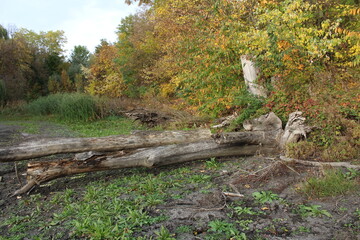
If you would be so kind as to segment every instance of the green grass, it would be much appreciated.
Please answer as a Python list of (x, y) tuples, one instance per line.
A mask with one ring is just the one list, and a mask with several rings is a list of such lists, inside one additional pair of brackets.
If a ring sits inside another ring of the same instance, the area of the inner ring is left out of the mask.
[(47, 117), (40, 116), (22, 115), (8, 116), (0, 115), (0, 121), (3, 123), (1, 124), (22, 126), (22, 132), (33, 134), (39, 134), (44, 125), (51, 124), (55, 126), (58, 126), (59, 130), (57, 131), (65, 130), (63, 131), (70, 130), (74, 132), (74, 136), (87, 137), (98, 137), (114, 135), (127, 134), (134, 130), (140, 130), (146, 128), (139, 124), (132, 121), (132, 120), (122, 117), (110, 116), (103, 119), (96, 120), (91, 122), (77, 121), (67, 121), (56, 118), (56, 116), (45, 116)]
[(359, 188), (357, 181), (357, 179), (349, 177), (349, 174), (344, 173), (339, 170), (327, 170), (323, 177), (317, 178), (319, 177), (310, 177), (301, 187), (300, 191), (306, 195), (310, 198), (317, 198), (343, 195), (350, 192), (354, 191)]
[(62, 122), (64, 124), (73, 131), (77, 132), (80, 136), (85, 137), (97, 137), (113, 135), (125, 134), (129, 134), (132, 130), (145, 129), (140, 125), (135, 123), (131, 120), (126, 118), (120, 117), (115, 117), (111, 116), (104, 119), (99, 120), (91, 122), (70, 122), (66, 123)]

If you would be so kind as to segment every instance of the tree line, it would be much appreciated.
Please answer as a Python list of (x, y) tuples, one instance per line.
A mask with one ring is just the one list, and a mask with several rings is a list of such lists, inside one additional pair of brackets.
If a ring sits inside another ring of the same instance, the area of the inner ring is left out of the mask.
[[(55, 92), (84, 91), (94, 95), (103, 95), (111, 97), (123, 96), (140, 98), (150, 96), (156, 96), (176, 100), (181, 106), (208, 114), (217, 115), (236, 110), (256, 108), (260, 100), (248, 95), (243, 79), (240, 57), (245, 56), (255, 62), (260, 71), (257, 82), (267, 88), (269, 97), (265, 104), (284, 114), (300, 108), (308, 108), (303, 103), (312, 98), (310, 88), (315, 81), (326, 73), (337, 79), (351, 79), (351, 76), (339, 76), (341, 72), (355, 71), (360, 63), (359, 30), (359, 4), (357, 0), (247, 0), (243, 1), (231, 0), (156, 0), (138, 1), (125, 0), (129, 4), (138, 3), (144, 6), (140, 12), (122, 19), (117, 29), (118, 39), (114, 44), (103, 40), (92, 55), (84, 46), (75, 46), (69, 60), (64, 59), (62, 47), (66, 40), (63, 31), (53, 31), (36, 33), (25, 29), (21, 29), (10, 34), (5, 28), (0, 27), (0, 84), (2, 102), (20, 99), (29, 99)], [(289, 104), (279, 108), (279, 102)]]
[(5, 104), (9, 102), (20, 100), (32, 100), (50, 93), (77, 91), (75, 90), (83, 91), (85, 81), (85, 77), (81, 68), (89, 66), (90, 60), (90, 53), (86, 47), (82, 46), (75, 46), (69, 58), (65, 58), (63, 46), (66, 42), (66, 38), (63, 31), (50, 31), (37, 33), (27, 29), (7, 29), (0, 25), (0, 103)]

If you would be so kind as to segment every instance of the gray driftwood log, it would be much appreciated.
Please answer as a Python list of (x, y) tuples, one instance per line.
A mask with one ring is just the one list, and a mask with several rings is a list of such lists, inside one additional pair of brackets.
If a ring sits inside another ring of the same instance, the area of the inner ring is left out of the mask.
[(204, 129), (192, 131), (137, 131), (130, 135), (122, 135), (105, 137), (91, 138), (64, 138), (42, 139), (37, 141), (25, 142), (17, 146), (1, 149), (0, 150), (0, 162), (4, 162), (17, 161), (64, 153), (76, 153), (90, 151), (112, 152), (127, 149), (133, 149), (164, 145), (194, 142), (210, 138), (211, 134), (210, 130)]
[[(186, 131), (178, 131), (139, 133), (127, 136), (117, 136), (102, 138), (74, 139), (57, 139), (46, 142), (45, 140), (31, 143), (26, 143), (14, 148), (0, 150), (1, 161), (9, 161), (42, 156), (58, 153), (81, 152), (72, 158), (53, 161), (41, 161), (28, 163), (27, 184), (22, 188), (14, 193), (14, 195), (25, 193), (35, 185), (61, 177), (81, 173), (133, 167), (154, 167), (216, 157), (239, 156), (261, 154), (280, 153), (280, 143), (284, 134), (281, 121), (275, 114), (270, 113), (257, 119), (244, 123), (244, 128), (251, 131), (245, 132), (234, 132), (211, 135), (210, 130)], [(10, 157), (6, 157), (6, 153), (11, 153)]]
[(135, 150), (130, 152), (122, 151), (105, 154), (99, 154), (93, 155), (88, 158), (79, 160), (75, 158), (53, 161), (41, 161), (29, 163), (27, 173), (28, 180), (26, 185), (22, 188), (13, 194), (16, 195), (24, 193), (31, 189), (35, 185), (61, 177), (82, 173), (115, 169), (135, 167), (155, 167), (197, 160), (206, 159), (213, 157), (242, 156), (260, 154), (267, 155), (278, 151), (277, 146), (254, 145), (234, 144), (218, 144), (213, 140), (205, 140), (194, 143), (169, 145)]

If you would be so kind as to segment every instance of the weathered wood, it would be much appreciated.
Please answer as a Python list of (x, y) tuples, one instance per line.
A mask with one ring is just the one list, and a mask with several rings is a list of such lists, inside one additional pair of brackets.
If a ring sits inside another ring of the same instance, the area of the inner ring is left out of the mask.
[(250, 93), (251, 93), (257, 96), (267, 97), (266, 89), (262, 86), (256, 83), (260, 71), (258, 67), (256, 67), (255, 62), (252, 61), (250, 56), (246, 55), (242, 55), (244, 56), (241, 56), (241, 62), (243, 70), (244, 80), (245, 78), (245, 83)]
[(130, 152), (122, 151), (109, 154), (98, 155), (93, 155), (89, 158), (84, 160), (70, 159), (57, 161), (35, 162), (29, 163), (27, 172), (28, 182), (23, 188), (14, 193), (14, 195), (20, 194), (29, 190), (32, 186), (61, 177), (81, 173), (106, 170), (134, 167), (148, 167), (148, 168), (190, 161), (205, 159), (212, 157), (241, 156), (260, 154), (268, 154), (277, 152), (277, 148), (273, 146), (252, 145), (234, 144), (225, 144), (219, 145), (213, 140), (204, 140), (199, 142), (184, 144), (178, 144), (141, 149), (135, 150)]
[(234, 143), (238, 144), (259, 145), (278, 146), (278, 142), (277, 140), (279, 137), (280, 132), (278, 131), (256, 131), (252, 132), (232, 132), (217, 134), (213, 135), (213, 137), (218, 144), (229, 144)]
[(189, 131), (138, 131), (133, 134), (94, 138), (64, 138), (44, 139), (30, 142), (26, 142), (14, 147), (0, 149), (0, 162), (18, 161), (28, 159), (63, 153), (74, 153), (90, 151), (99, 151), (103, 152), (150, 147), (155, 146), (175, 144), (195, 142), (201, 140), (208, 139), (212, 136), (210, 130), (204, 129), (199, 130)]
[(319, 162), (303, 160), (296, 159), (290, 158), (284, 156), (280, 156), (280, 160), (283, 162), (290, 163), (302, 164), (301, 165), (316, 167), (336, 167), (347, 168), (351, 169), (360, 170), (360, 165), (354, 165), (348, 162)]

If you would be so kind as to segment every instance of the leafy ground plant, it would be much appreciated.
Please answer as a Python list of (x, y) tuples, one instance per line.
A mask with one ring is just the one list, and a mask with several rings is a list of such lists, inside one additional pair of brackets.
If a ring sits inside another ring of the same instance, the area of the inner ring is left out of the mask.
[(319, 209), (322, 207), (319, 205), (299, 205), (297, 211), (301, 216), (305, 218), (308, 217), (321, 217), (323, 216), (332, 217), (332, 216), (328, 211), (324, 209)]
[(258, 192), (254, 192), (252, 195), (256, 202), (263, 204), (266, 203), (270, 203), (276, 200), (280, 199), (278, 195), (273, 193), (270, 191), (262, 191)]
[(157, 240), (175, 240), (174, 235), (170, 233), (170, 231), (166, 228), (163, 226), (161, 226), (160, 230), (155, 232), (157, 236)]
[(209, 159), (209, 160), (205, 162), (205, 166), (209, 169), (216, 169), (220, 168), (221, 164), (220, 162), (215, 159), (217, 158), (213, 158)]
[(211, 228), (208, 231), (213, 234), (211, 234), (206, 238), (209, 239), (213, 240), (217, 239), (236, 239), (243, 240), (247, 239), (245, 234), (244, 233), (240, 233), (239, 231), (233, 223), (231, 223), (221, 220), (215, 220), (210, 222), (209, 222), (208, 226)]

